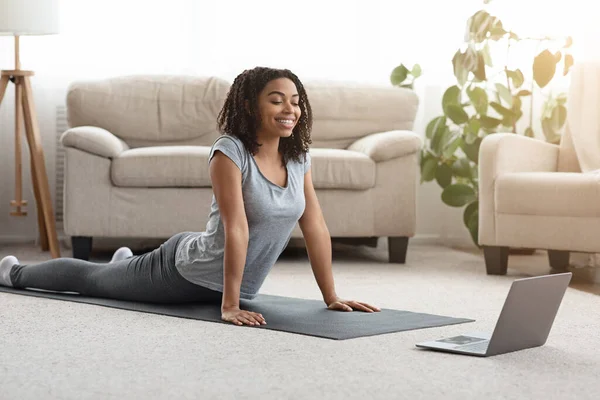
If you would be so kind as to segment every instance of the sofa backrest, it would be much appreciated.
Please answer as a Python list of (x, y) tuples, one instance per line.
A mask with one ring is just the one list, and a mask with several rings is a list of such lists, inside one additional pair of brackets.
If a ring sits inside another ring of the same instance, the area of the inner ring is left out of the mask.
[[(132, 148), (161, 145), (197, 145), (210, 146), (219, 134), (216, 121), (231, 83), (216, 77), (162, 76), (126, 76), (101, 80), (76, 82), (70, 85), (67, 95), (67, 114), (70, 127), (85, 126), (96, 126), (106, 129), (122, 139)], [(344, 149), (358, 139), (372, 133), (394, 130), (412, 130), (418, 107), (418, 98), (412, 90), (400, 88), (360, 85), (336, 82), (305, 83), (305, 87), (313, 113), (312, 147)]]
[(216, 120), (224, 102), (229, 88), (229, 83), (223, 79), (212, 77), (166, 76), (127, 76), (101, 80), (76, 82), (70, 85), (67, 94), (67, 116), (70, 127), (85, 126), (95, 126), (103, 128), (123, 139), (131, 148), (162, 145), (211, 145), (218, 135)]
[(304, 84), (313, 113), (312, 147), (344, 149), (358, 139), (373, 133), (395, 130), (412, 130), (418, 108), (418, 98), (412, 90), (402, 88), (332, 82), (322, 83), (308, 83)]

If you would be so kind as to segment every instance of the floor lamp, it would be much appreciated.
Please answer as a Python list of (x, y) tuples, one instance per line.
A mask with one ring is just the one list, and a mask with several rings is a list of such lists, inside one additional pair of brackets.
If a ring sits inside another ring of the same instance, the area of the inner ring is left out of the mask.
[(44, 35), (58, 33), (58, 0), (0, 0), (0, 35), (7, 35), (14, 36), (15, 54), (15, 70), (2, 70), (0, 74), (0, 105), (10, 81), (14, 83), (15, 91), (15, 170), (16, 177), (15, 184), (15, 200), (11, 201), (11, 208), (15, 208), (10, 214), (14, 216), (25, 216), (27, 203), (22, 197), (21, 128), (24, 124), (26, 138), (30, 152), (31, 176), (37, 207), (38, 223), (41, 247), (44, 252), (49, 250), (53, 258), (60, 257), (60, 252), (53, 209), (40, 134), (34, 102), (30, 78), (35, 73), (21, 69), (19, 54), (20, 50), (20, 36), (27, 35)]

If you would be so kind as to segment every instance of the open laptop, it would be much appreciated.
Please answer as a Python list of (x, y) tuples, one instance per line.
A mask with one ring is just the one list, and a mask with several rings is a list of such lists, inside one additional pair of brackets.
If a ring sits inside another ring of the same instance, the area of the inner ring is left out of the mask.
[(484, 357), (496, 355), (544, 345), (546, 341), (565, 292), (572, 277), (572, 273), (568, 272), (514, 280), (511, 286), (493, 333), (472, 333), (415, 344), (417, 347), (440, 351)]

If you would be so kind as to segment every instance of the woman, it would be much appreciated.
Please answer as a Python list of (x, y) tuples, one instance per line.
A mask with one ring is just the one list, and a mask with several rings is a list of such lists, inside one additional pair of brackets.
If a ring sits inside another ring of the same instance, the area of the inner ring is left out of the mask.
[(214, 195), (205, 232), (185, 232), (174, 235), (154, 251), (135, 257), (128, 248), (120, 248), (107, 265), (69, 258), (56, 259), (34, 265), (20, 265), (16, 257), (6, 256), (0, 263), (0, 285), (58, 291), (70, 291), (89, 296), (156, 303), (221, 302), (222, 319), (238, 325), (256, 325), (267, 324), (262, 315), (240, 309), (240, 299), (252, 299), (256, 296), (268, 273), (286, 246), (296, 223), (300, 224), (315, 278), (328, 308), (332, 310), (374, 312), (380, 309), (365, 303), (341, 299), (335, 292), (331, 262), (331, 240), (312, 184), (310, 156), (308, 152), (312, 122), (311, 108), (304, 88), (298, 77), (289, 71), (259, 67), (242, 72), (234, 81), (218, 118), (218, 127), (223, 134), (214, 142), (209, 155), (209, 166)]

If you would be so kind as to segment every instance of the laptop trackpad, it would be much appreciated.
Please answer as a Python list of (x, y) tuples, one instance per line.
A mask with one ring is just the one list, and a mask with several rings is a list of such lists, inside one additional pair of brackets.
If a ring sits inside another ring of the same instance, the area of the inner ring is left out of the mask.
[(457, 345), (464, 345), (483, 341), (487, 339), (462, 335), (458, 336), (436, 340), (436, 342), (440, 342), (445, 343)]

